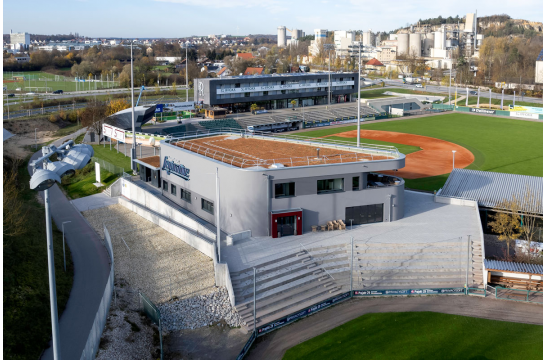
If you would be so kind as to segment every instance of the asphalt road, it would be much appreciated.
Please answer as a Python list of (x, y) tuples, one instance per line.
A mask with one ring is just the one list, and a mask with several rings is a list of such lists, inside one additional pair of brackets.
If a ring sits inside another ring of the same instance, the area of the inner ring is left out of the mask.
[(384, 298), (356, 298), (345, 302), (258, 338), (254, 344), (252, 349), (245, 359), (281, 359), (288, 349), (367, 313), (427, 311), (497, 320), (543, 325), (543, 309), (541, 305), (472, 296), (457, 295), (453, 296), (394, 297)]
[[(69, 299), (59, 322), (60, 344), (60, 351), (62, 359), (79, 359), (84, 348), (107, 283), (110, 266), (109, 256), (100, 238), (60, 190), (57, 184), (49, 189), (52, 219), (60, 230), (62, 222), (72, 221), (64, 226), (66, 243), (71, 251), (74, 268), (73, 284)], [(42, 359), (54, 359), (50, 341), (50, 346), (42, 355)], [(54, 142), (56, 146), (67, 140), (69, 136)], [(41, 150), (32, 156), (31, 160), (37, 159), (41, 154)], [(39, 194), (43, 197), (43, 191)]]

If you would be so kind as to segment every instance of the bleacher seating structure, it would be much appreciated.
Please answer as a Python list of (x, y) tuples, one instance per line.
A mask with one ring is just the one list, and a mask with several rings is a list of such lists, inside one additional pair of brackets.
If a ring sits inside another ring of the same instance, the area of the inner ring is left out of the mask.
[(232, 119), (220, 119), (216, 120), (212, 120), (200, 121), (199, 124), (203, 127), (208, 130), (221, 129), (221, 128), (242, 129), (242, 128), (236, 120)]

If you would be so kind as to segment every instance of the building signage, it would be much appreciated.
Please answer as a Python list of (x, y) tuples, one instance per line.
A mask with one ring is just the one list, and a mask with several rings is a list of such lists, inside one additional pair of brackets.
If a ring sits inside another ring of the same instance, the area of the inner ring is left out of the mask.
[(510, 114), (510, 116), (515, 117), (525, 118), (532, 119), (539, 119), (539, 114), (535, 114), (524, 112), (515, 111), (511, 111)]
[(459, 294), (464, 293), (464, 288), (438, 288), (436, 289), (413, 289), (391, 290), (368, 290), (354, 291), (354, 296), (380, 296), (405, 295), (415, 295), (438, 294)]
[(316, 304), (297, 312), (281, 318), (276, 320), (257, 329), (258, 337), (277, 328), (295, 321), (312, 314), (320, 310), (324, 309), (333, 305), (337, 303), (350, 298), (350, 292), (347, 292), (326, 300)]
[(163, 111), (164, 104), (156, 104), (155, 113), (162, 113)]
[(108, 137), (121, 142), (125, 142), (125, 130), (107, 124), (103, 124), (102, 127), (102, 131), (104, 135)]
[(485, 109), (471, 108), (471, 112), (478, 113), (493, 115), (496, 114), (496, 110), (489, 110)]
[(193, 100), (188, 102), (180, 102), (164, 104), (163, 108), (167, 111), (177, 112), (178, 111), (183, 111), (194, 110), (195, 108)]
[(166, 171), (167, 175), (173, 174), (178, 176), (187, 181), (189, 181), (190, 173), (190, 169), (187, 168), (183, 165), (174, 163), (174, 161), (170, 160), (169, 160), (168, 156), (165, 156), (163, 160), (163, 165), (162, 170)]
[[(255, 92), (270, 91), (292, 89), (324, 88), (328, 88), (329, 84), (326, 80), (326, 82), (312, 83), (293, 84), (281, 85), (261, 86), (257, 86), (234, 88), (225, 88), (223, 89), (217, 88), (217, 94), (241, 93), (248, 92)], [(332, 86), (345, 86), (354, 85), (355, 82), (351, 80), (352, 81), (342, 81), (332, 82)]]

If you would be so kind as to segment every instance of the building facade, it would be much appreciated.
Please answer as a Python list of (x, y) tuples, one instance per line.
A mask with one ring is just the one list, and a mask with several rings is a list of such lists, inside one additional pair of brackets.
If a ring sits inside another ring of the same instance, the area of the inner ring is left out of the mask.
[(16, 33), (10, 32), (10, 44), (22, 44), (22, 46), (27, 50), (30, 44), (30, 34), (25, 32), (23, 33)]
[[(266, 109), (278, 109), (290, 107), (291, 101), (304, 102), (305, 106), (328, 104), (328, 92), (331, 91), (331, 98), (330, 103), (350, 102), (357, 97), (358, 80), (357, 73), (350, 73), (311, 73), (281, 74), (246, 76), (237, 76), (221, 78), (214, 78), (194, 79), (197, 91), (196, 100), (210, 106), (217, 106), (232, 109), (248, 109), (253, 102)], [(331, 77), (331, 90), (329, 86), (329, 77)]]
[[(178, 147), (170, 142), (176, 140), (163, 140), (161, 144), (161, 189), (164, 196), (209, 223), (216, 224), (217, 199), (216, 194), (216, 170), (219, 176), (220, 222), (221, 230), (230, 233), (251, 230), (253, 236), (299, 235), (311, 231), (313, 226), (323, 225), (332, 220), (343, 220), (347, 225), (394, 221), (404, 217), (404, 182), (402, 178), (376, 174), (375, 171), (393, 170), (403, 168), (405, 164), (405, 155), (399, 154), (397, 158), (372, 161), (274, 168), (258, 166), (242, 168)], [(318, 145), (309, 142), (310, 146)]]

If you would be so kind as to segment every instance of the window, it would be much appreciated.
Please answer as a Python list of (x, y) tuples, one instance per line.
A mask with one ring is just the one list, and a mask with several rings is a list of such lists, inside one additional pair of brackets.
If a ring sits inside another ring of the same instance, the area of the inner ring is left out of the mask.
[(340, 81), (343, 81), (343, 78), (341, 76)]
[(286, 94), (286, 90), (281, 90), (281, 94)]
[(168, 184), (164, 179), (163, 181), (163, 189), (164, 191), (168, 191)]
[(359, 190), (360, 188), (359, 183), (360, 185), (360, 178), (358, 175), (357, 177), (353, 177), (352, 182), (352, 190)]
[(246, 97), (250, 97), (250, 93), (249, 92), (245, 92), (244, 95)]
[(320, 83), (321, 83), (322, 79), (318, 79), (317, 82)]
[(319, 194), (332, 192), (343, 191), (344, 189), (344, 180), (343, 178), (339, 178), (337, 179), (332, 179), (318, 180), (317, 183), (317, 193)]
[(264, 91), (263, 94), (263, 95), (267, 95), (270, 93), (268, 91)]
[(181, 189), (181, 199), (189, 203), (191, 203), (191, 192), (187, 191), (188, 190)]
[(176, 196), (176, 186), (173, 184), (171, 184), (171, 194), (175, 196)]
[(289, 183), (285, 183), (275, 184), (275, 198), (278, 198), (295, 196), (295, 185), (294, 181)]
[(212, 214), (214, 213), (214, 203), (204, 199), (201, 199), (201, 209)]
[(235, 83), (235, 88), (240, 88), (240, 83)]

